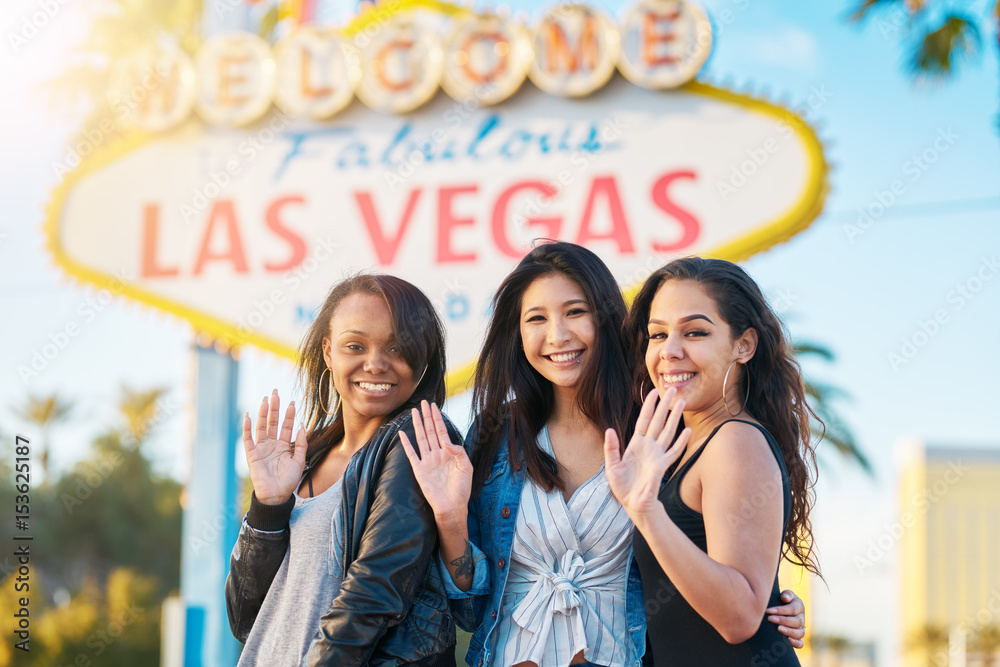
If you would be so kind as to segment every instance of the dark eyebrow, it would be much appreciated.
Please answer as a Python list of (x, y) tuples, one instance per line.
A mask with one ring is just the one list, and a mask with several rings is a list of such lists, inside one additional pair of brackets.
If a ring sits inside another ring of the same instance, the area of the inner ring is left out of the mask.
[[(698, 319), (702, 319), (713, 325), (715, 324), (708, 316), (701, 314), (693, 314), (682, 318), (679, 320), (679, 324), (683, 324)], [(666, 323), (660, 320), (651, 318), (649, 321), (650, 324), (656, 324), (662, 326), (666, 326)]]
[(354, 335), (358, 335), (364, 337), (368, 337), (369, 335), (368, 333), (363, 331), (357, 330), (343, 330), (340, 335), (350, 334)]
[[(566, 301), (561, 305), (564, 307), (576, 304), (582, 304), (587, 305), (587, 301), (584, 299), (574, 299)], [(528, 309), (523, 314), (527, 314), (533, 311), (538, 310), (543, 310), (542, 306), (535, 306)]]

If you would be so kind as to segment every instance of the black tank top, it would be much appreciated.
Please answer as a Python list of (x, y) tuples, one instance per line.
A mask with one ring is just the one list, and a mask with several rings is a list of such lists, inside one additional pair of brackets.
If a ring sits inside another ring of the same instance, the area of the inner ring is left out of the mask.
[[(651, 649), (655, 666), (697, 666), (726, 667), (767, 665), (771, 667), (782, 666), (796, 666), (800, 664), (790, 643), (764, 615), (756, 634), (744, 643), (730, 644), (690, 606), (665, 574), (641, 534), (637, 531), (634, 538), (634, 554), (639, 567), (643, 586), (647, 624), (647, 650)], [(784, 502), (783, 530), (786, 530), (791, 506), (791, 493), (788, 473), (783, 458), (775, 440), (763, 427), (744, 420), (728, 420), (714, 429), (707, 439), (678, 470), (676, 463), (667, 473), (669, 480), (658, 495), (671, 519), (691, 541), (707, 553), (706, 531), (703, 516), (685, 505), (679, 496), (681, 481), (703, 452), (705, 447), (723, 425), (729, 421), (739, 421), (758, 427), (764, 435), (778, 463), (781, 474)], [(767, 607), (782, 605), (777, 577), (778, 555), (775, 556), (775, 577)]]

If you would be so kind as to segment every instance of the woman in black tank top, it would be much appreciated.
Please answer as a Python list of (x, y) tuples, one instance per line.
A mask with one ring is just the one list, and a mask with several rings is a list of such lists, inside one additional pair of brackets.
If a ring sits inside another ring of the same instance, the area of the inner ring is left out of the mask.
[(673, 261), (650, 276), (636, 297), (625, 329), (636, 352), (646, 363), (638, 367), (635, 387), (640, 400), (651, 379), (653, 389), (645, 396), (633, 436), (623, 454), (615, 431), (606, 433), (606, 471), (613, 490), (637, 527), (634, 548), (646, 598), (647, 638), (655, 665), (768, 666), (800, 664), (788, 639), (789, 628), (767, 622), (775, 607), (781, 605), (776, 571), (782, 555), (818, 574), (812, 551), (809, 490), (815, 480), (815, 456), (810, 442), (809, 415), (800, 371), (787, 345), (780, 321), (770, 309), (757, 285), (740, 267), (726, 261), (694, 257)]

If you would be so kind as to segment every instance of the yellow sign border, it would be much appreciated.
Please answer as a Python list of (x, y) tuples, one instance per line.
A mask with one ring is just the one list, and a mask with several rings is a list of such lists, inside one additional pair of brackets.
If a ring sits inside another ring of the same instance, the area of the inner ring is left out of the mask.
[[(273, 339), (254, 333), (244, 338), (236, 333), (236, 327), (209, 314), (175, 302), (149, 291), (132, 285), (118, 277), (95, 270), (70, 259), (58, 237), (59, 220), (76, 184), (88, 176), (155, 139), (158, 135), (137, 131), (120, 138), (117, 142), (86, 157), (54, 190), (46, 211), (44, 226), (46, 245), (56, 264), (72, 278), (107, 289), (186, 320), (200, 333), (216, 339), (229, 340), (235, 338), (293, 361), (297, 360), (297, 349)], [(695, 81), (677, 89), (743, 107), (775, 119), (791, 128), (805, 148), (809, 171), (805, 187), (799, 199), (777, 218), (741, 237), (702, 254), (737, 262), (785, 241), (809, 226), (822, 210), (829, 187), (827, 180), (828, 166), (818, 137), (806, 123), (792, 111), (764, 100)], [(465, 8), (433, 0), (399, 0), (388, 3), (395, 12), (414, 7), (421, 7), (451, 15), (468, 12)], [(447, 374), (448, 396), (465, 392), (473, 379), (475, 361), (470, 361)], [(385, 10), (384, 4), (364, 12), (343, 30), (348, 36), (379, 20), (379, 10)], [(202, 123), (193, 116), (174, 132), (185, 132)], [(624, 290), (629, 301), (640, 287), (636, 285)]]

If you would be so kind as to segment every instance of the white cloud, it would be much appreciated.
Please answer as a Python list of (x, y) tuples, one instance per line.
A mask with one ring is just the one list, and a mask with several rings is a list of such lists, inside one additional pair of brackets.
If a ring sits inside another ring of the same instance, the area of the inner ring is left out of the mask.
[(796, 26), (787, 25), (777, 27), (764, 34), (759, 34), (750, 39), (748, 44), (747, 55), (769, 65), (779, 66), (805, 72), (815, 72), (819, 66), (818, 43), (812, 34)]

